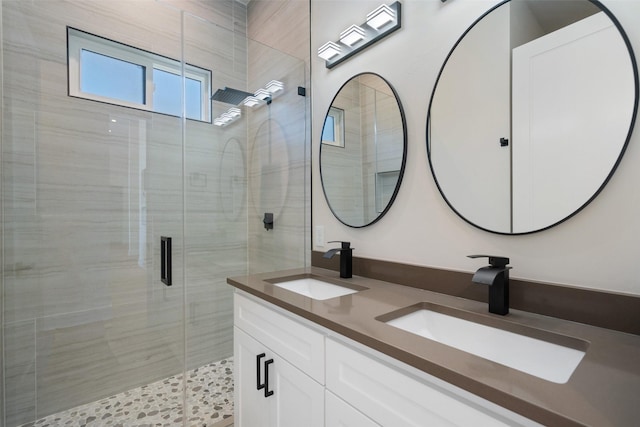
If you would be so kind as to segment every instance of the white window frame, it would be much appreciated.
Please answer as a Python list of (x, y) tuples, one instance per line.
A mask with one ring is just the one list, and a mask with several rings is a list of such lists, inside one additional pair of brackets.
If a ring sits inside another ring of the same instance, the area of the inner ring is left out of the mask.
[[(201, 85), (201, 116), (198, 120), (211, 123), (211, 105), (210, 101), (211, 85), (211, 71), (185, 63), (184, 70), (179, 61), (100, 37), (71, 27), (67, 27), (69, 95), (76, 97), (164, 114), (163, 112), (155, 111), (153, 107), (153, 96), (155, 87), (153, 81), (153, 70), (156, 69), (180, 76), (184, 73), (184, 77), (199, 81)], [(143, 104), (81, 91), (81, 69), (80, 54), (85, 50), (144, 67), (145, 73), (145, 91)]]
[[(339, 108), (331, 106), (327, 115), (333, 118), (334, 136), (334, 140), (322, 140), (322, 144), (330, 145), (343, 148), (345, 147), (344, 134), (344, 117), (345, 111)], [(324, 126), (327, 126), (327, 118), (325, 118), (325, 122)]]

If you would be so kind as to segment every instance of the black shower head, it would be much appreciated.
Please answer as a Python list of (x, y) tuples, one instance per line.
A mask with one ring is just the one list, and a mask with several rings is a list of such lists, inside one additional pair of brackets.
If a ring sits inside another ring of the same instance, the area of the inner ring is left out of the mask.
[(215, 92), (211, 98), (213, 100), (235, 105), (239, 105), (246, 97), (255, 95), (255, 94), (243, 91), (227, 87), (223, 89), (219, 89)]

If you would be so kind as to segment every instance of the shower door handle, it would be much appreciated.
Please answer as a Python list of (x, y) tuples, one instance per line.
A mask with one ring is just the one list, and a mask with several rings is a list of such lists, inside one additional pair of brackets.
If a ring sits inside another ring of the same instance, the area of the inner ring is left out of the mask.
[(161, 236), (161, 280), (165, 285), (170, 286), (172, 285), (172, 263), (171, 254), (172, 250), (171, 245), (171, 237)]

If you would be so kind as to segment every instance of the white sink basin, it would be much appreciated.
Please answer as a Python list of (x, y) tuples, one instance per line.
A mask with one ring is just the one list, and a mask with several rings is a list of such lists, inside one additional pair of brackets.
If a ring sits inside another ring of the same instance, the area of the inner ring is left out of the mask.
[(303, 278), (295, 279), (273, 283), (276, 286), (308, 297), (317, 300), (324, 300), (338, 297), (355, 293), (362, 289), (355, 289), (338, 285), (309, 277), (305, 277)]
[(582, 347), (585, 351), (504, 330), (430, 310), (422, 308), (385, 322), (390, 325), (412, 333), (518, 370), (555, 383), (566, 383), (584, 356), (587, 343), (573, 338), (550, 333), (558, 342), (558, 337), (577, 342), (573, 347)]

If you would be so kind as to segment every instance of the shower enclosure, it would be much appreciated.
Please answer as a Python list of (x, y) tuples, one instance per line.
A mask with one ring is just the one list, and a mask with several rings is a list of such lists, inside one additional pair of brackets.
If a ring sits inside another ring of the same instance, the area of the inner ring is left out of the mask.
[[(2, 279), (0, 427), (21, 426), (87, 404), (164, 382), (172, 398), (157, 396), (158, 415), (166, 414), (163, 425), (216, 425), (213, 383), (205, 383), (206, 397), (202, 398), (203, 384), (189, 379), (192, 372), (221, 361), (232, 367), (232, 291), (225, 281), (229, 276), (308, 265), (308, 172), (307, 99), (298, 94), (298, 87), (305, 87), (305, 61), (249, 39), (247, 33), (247, 6), (237, 1), (141, 0), (4, 0), (1, 4), (2, 145), (1, 149)], [(179, 91), (171, 98), (176, 114), (158, 113), (69, 95), (67, 31), (68, 27), (175, 61), (179, 66)], [(202, 120), (187, 118), (188, 65), (211, 71), (205, 107), (212, 113)], [(283, 89), (253, 108), (207, 100), (216, 89), (227, 87), (254, 93), (272, 80), (282, 81)], [(150, 411), (119, 413), (121, 425), (149, 425)], [(171, 237), (171, 285), (163, 283), (164, 271), (162, 237)], [(240, 109), (240, 119), (221, 127), (212, 122), (233, 107)], [(100, 421), (88, 416), (74, 425), (106, 425), (113, 412)], [(266, 230), (262, 221), (266, 213), (273, 214), (274, 229)], [(189, 418), (199, 411), (203, 419)]]

